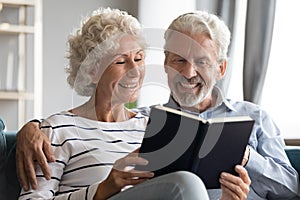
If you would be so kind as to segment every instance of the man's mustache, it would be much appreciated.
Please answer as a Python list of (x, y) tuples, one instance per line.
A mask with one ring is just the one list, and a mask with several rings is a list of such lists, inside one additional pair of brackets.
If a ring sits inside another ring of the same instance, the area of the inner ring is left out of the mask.
[(188, 79), (180, 74), (177, 74), (174, 79), (174, 82), (179, 82), (187, 84), (199, 84), (197, 83), (202, 84), (204, 82), (202, 78), (198, 75), (193, 77), (189, 79)]

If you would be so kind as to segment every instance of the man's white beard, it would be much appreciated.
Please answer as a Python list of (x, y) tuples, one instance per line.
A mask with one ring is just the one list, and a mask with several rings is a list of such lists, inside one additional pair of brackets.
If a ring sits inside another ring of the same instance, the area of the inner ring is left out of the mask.
[(176, 101), (176, 102), (180, 104), (180, 106), (191, 107), (192, 107), (199, 103), (203, 100), (205, 96), (203, 92), (200, 92), (200, 94), (196, 96), (197, 95), (191, 94), (183, 94), (178, 96), (175, 94), (173, 94), (173, 96)]
[(176, 102), (181, 106), (188, 107), (192, 107), (196, 105), (201, 103), (203, 100), (207, 98), (212, 91), (214, 87), (215, 83), (214, 85), (213, 83), (211, 87), (207, 89), (201, 88), (201, 90), (199, 94), (198, 95), (192, 94), (179, 94), (179, 95), (175, 92), (173, 92), (172, 96), (173, 96)]

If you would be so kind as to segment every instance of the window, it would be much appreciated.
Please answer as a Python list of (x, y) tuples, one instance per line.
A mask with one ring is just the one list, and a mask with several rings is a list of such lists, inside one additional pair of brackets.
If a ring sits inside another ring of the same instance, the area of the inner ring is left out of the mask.
[[(300, 102), (300, 95), (298, 86), (300, 86), (300, 65), (296, 65), (299, 51), (298, 47), (300, 44), (300, 27), (296, 24), (297, 20), (300, 16), (298, 9), (300, 6), (300, 0), (278, 0), (276, 3), (276, 9), (274, 29), (268, 68), (266, 76), (261, 102), (262, 108), (268, 112), (280, 129), (283, 135), (287, 139), (300, 139), (300, 118), (297, 116), (300, 112), (300, 107), (297, 103)], [(233, 67), (230, 84), (227, 96), (230, 98), (237, 100), (243, 100), (243, 94), (242, 89), (243, 82), (242, 78), (243, 74), (243, 48), (245, 21), (246, 1), (240, 1), (237, 28), (236, 42), (234, 47), (235, 51), (233, 52), (234, 62), (232, 63)]]
[(299, 90), (300, 82), (300, 64), (298, 64), (300, 40), (300, 27), (296, 24), (300, 16), (299, 10), (300, 4), (300, 0), (278, 0), (276, 6), (276, 11), (272, 45), (268, 69), (264, 86), (261, 105), (273, 118), (281, 130), (285, 138), (300, 138), (300, 117), (298, 116), (300, 112), (300, 94)]

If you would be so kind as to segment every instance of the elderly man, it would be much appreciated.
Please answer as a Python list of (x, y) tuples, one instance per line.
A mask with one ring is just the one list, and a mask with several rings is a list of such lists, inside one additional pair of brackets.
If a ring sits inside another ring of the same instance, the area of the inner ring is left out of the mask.
[[(230, 33), (227, 27), (217, 16), (204, 12), (196, 12), (194, 13), (187, 13), (180, 16), (172, 22), (165, 34), (165, 70), (168, 76), (168, 83), (171, 90), (171, 96), (168, 105), (182, 108), (188, 111), (205, 118), (231, 116), (237, 116), (248, 115), (255, 120), (255, 124), (249, 140), (243, 163), (248, 172), (252, 182), (248, 199), (286, 199), (297, 198), (299, 182), (299, 177), (296, 171), (291, 165), (284, 151), (284, 141), (279, 130), (268, 114), (257, 105), (247, 102), (239, 102), (225, 99), (220, 91), (215, 85), (218, 81), (224, 77), (226, 72), (228, 46), (230, 42)], [(216, 194), (218, 191), (211, 191), (211, 195)]]

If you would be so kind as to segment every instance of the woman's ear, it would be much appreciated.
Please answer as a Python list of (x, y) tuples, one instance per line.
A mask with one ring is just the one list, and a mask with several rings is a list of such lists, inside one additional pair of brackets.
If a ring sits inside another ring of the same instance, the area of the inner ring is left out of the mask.
[(101, 77), (106, 69), (103, 70), (99, 65), (98, 67), (94, 67), (90, 72), (91, 73), (89, 73), (92, 80), (92, 84), (93, 83), (97, 85), (100, 80)]
[(219, 64), (218, 71), (217, 80), (221, 80), (225, 75), (226, 74), (227, 62), (225, 59), (224, 61), (223, 61)]
[(96, 67), (90, 72), (90, 76), (92, 80), (92, 83), (97, 84), (99, 80), (99, 71), (97, 67)]

